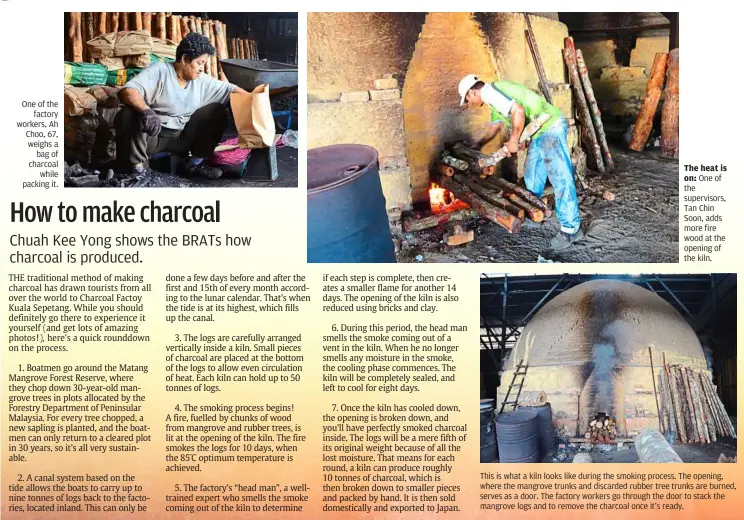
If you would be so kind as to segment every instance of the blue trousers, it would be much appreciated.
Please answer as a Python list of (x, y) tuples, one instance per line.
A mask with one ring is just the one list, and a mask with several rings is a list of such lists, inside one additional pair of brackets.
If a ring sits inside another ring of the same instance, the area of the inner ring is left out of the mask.
[(548, 178), (554, 188), (556, 205), (556, 213), (561, 226), (561, 231), (572, 234), (579, 230), (581, 222), (579, 211), (579, 206), (567, 138), (567, 122), (561, 117), (548, 131), (532, 140), (528, 150), (525, 168), (525, 181), (527, 189), (541, 198)]

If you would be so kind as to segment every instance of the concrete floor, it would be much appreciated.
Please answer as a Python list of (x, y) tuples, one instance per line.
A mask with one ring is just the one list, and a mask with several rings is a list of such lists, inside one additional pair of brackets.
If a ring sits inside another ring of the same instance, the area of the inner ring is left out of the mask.
[[(678, 263), (679, 241), (679, 163), (661, 159), (658, 149), (635, 154), (615, 147), (612, 152), (616, 167), (615, 173), (601, 175), (589, 173), (586, 178), (590, 188), (579, 193), (585, 239), (565, 251), (553, 253), (548, 250), (550, 240), (557, 233), (559, 225), (555, 216), (538, 225), (527, 221), (519, 234), (510, 235), (494, 223), (480, 219), (467, 223), (467, 227), (475, 230), (475, 241), (461, 246), (449, 247), (439, 243), (445, 230), (440, 228), (404, 235), (398, 262), (440, 263), (444, 262), (527, 263), (540, 261), (594, 263), (598, 262), (627, 263)], [(602, 195), (606, 189), (616, 196), (614, 201), (603, 200)]]

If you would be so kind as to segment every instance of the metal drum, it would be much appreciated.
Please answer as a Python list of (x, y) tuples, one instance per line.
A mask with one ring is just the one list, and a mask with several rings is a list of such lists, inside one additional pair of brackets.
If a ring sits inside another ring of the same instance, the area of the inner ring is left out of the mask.
[(519, 409), (530, 410), (535, 411), (538, 415), (538, 424), (540, 451), (541, 457), (552, 455), (555, 451), (555, 431), (553, 427), (552, 415), (552, 411), (550, 403), (546, 403), (538, 406), (520, 406)]
[(308, 151), (307, 208), (307, 262), (312, 263), (392, 263), (396, 261), (385, 201), (378, 172), (378, 155), (376, 149), (361, 145), (332, 145)]
[(496, 461), (497, 455), (497, 446), (495, 426), (494, 422), (495, 416), (493, 399), (485, 399), (480, 401), (480, 463), (491, 463)]
[(500, 462), (505, 463), (534, 463), (540, 460), (538, 425), (538, 414), (532, 410), (519, 409), (515, 411), (500, 414), (495, 420), (497, 438)]

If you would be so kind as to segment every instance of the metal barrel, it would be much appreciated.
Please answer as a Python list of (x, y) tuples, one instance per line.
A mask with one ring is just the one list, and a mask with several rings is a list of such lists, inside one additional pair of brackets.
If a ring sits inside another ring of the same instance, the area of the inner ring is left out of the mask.
[(531, 410), (536, 412), (538, 416), (538, 424), (540, 451), (541, 457), (552, 455), (555, 451), (555, 431), (553, 426), (552, 413), (552, 409), (550, 403), (546, 403), (538, 406), (520, 406), (519, 409)]
[(385, 201), (378, 170), (378, 154), (374, 148), (361, 145), (332, 145), (308, 151), (307, 208), (307, 262), (312, 263), (392, 263), (396, 261)]
[(480, 401), (480, 463), (487, 463), (495, 462), (497, 457), (497, 446), (495, 426), (494, 422), (495, 416), (493, 399), (485, 399)]
[(505, 463), (531, 463), (540, 461), (539, 435), (538, 430), (538, 414), (532, 410), (519, 409), (515, 411), (500, 414), (495, 420), (497, 438), (500, 462)]

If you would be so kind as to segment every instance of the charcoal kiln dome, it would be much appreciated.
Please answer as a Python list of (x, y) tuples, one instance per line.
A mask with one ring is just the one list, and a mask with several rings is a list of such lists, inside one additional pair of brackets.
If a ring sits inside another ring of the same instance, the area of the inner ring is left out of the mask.
[(704, 352), (694, 331), (677, 310), (660, 296), (638, 285), (618, 280), (594, 280), (575, 286), (548, 302), (524, 328), (510, 360), (510, 365), (522, 358), (531, 367), (559, 365), (579, 365), (595, 361), (598, 345), (610, 345), (603, 350), (612, 350), (621, 365), (650, 365), (648, 350), (649, 345), (660, 364), (663, 351), (668, 363), (693, 363), (701, 368), (706, 368)]
[(528, 367), (521, 390), (522, 394), (544, 391), (551, 403), (554, 421), (559, 433), (567, 436), (584, 435), (587, 425), (596, 414), (603, 413), (616, 420), (619, 435), (633, 436), (645, 427), (659, 426), (654, 383), (665, 358), (667, 364), (678, 364), (698, 371), (707, 369), (707, 361), (697, 335), (677, 310), (660, 296), (640, 286), (623, 281), (602, 279), (586, 282), (568, 290), (548, 302), (525, 327), (503, 370), (498, 402), (502, 402), (519, 363), (523, 361)]

